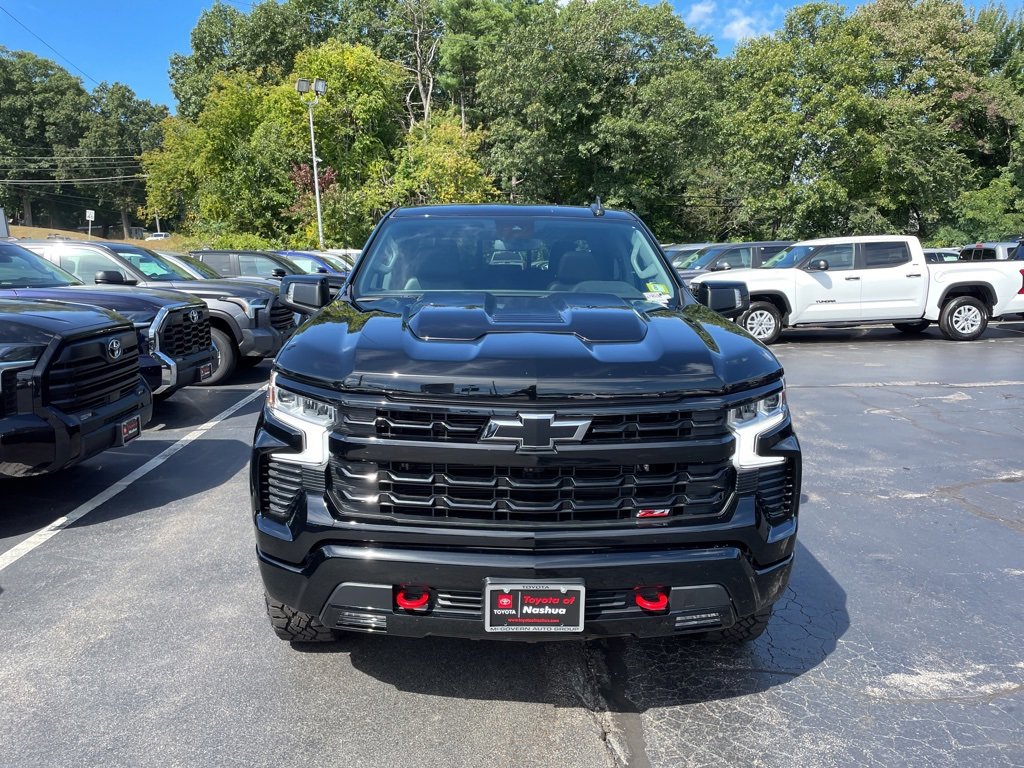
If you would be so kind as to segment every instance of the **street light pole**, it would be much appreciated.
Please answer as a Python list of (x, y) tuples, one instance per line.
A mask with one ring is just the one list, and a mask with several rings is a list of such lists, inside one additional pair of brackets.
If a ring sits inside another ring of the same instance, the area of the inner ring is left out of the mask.
[(319, 97), (325, 93), (327, 85), (325, 80), (317, 78), (312, 83), (307, 79), (298, 79), (296, 85), (296, 90), (302, 95), (313, 91), (314, 95), (312, 101), (307, 101), (313, 169), (313, 176), (317, 218), (319, 246), (321, 250), (326, 250), (324, 241), (321, 203), (318, 170), (318, 160), (315, 143), (315, 136), (313, 112), (313, 107), (319, 102)]

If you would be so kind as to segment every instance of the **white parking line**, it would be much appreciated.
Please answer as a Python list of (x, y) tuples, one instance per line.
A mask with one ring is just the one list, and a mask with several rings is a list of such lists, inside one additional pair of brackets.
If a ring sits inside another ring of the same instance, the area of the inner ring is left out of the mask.
[(4, 553), (0, 555), (0, 572), (60, 532), (123, 491), (136, 481), (161, 465), (187, 445), (200, 437), (265, 392), (265, 385), (229, 407), (179, 440), (123, 478), (64, 516), (58, 519)]

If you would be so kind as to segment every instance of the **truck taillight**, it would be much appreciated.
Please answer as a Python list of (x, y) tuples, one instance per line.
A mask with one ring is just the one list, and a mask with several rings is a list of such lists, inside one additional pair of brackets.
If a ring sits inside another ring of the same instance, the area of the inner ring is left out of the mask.
[(1020, 272), (1022, 279), (1022, 284), (1021, 288), (1018, 292), (1018, 294), (1024, 294), (1024, 269), (1021, 269)]

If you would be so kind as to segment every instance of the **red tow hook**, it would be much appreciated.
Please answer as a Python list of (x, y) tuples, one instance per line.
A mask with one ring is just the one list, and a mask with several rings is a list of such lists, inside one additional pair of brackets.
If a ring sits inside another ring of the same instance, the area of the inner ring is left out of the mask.
[(400, 609), (413, 611), (426, 609), (430, 601), (430, 594), (429, 589), (423, 588), (409, 588), (401, 587), (396, 590), (395, 601)]
[(642, 609), (646, 611), (660, 613), (667, 612), (669, 605), (669, 597), (667, 591), (659, 588), (643, 588), (637, 587), (634, 593), (636, 604)]

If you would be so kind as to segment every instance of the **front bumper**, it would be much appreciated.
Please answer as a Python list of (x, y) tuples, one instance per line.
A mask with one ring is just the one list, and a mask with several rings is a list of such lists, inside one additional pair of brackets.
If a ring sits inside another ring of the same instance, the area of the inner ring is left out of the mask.
[(266, 358), (275, 356), (288, 338), (290, 334), (279, 331), (271, 327), (258, 327), (253, 329), (241, 328), (241, 340), (239, 344), (239, 351), (242, 357)]
[(35, 413), (14, 415), (0, 420), (0, 476), (18, 477), (50, 473), (79, 463), (107, 449), (124, 445), (121, 424), (136, 414), (140, 414), (142, 425), (148, 423), (152, 416), (152, 396), (149, 388), (140, 381), (131, 394), (121, 398), (115, 402), (80, 414), (67, 414), (49, 407), (38, 408)]
[[(612, 636), (654, 637), (722, 629), (778, 601), (788, 582), (793, 560), (791, 535), (787, 554), (780, 562), (756, 568), (741, 548), (733, 546), (669, 549), (633, 552), (565, 553), (555, 554), (418, 550), (337, 544), (319, 547), (305, 564), (295, 567), (259, 552), (259, 566), (267, 592), (274, 599), (316, 616), (329, 628), (356, 631), (369, 631), (409, 637), (440, 636), (541, 641)], [(568, 633), (497, 633), (485, 631), (481, 594), (489, 576), (514, 581), (583, 579), (587, 590), (583, 632)], [(426, 611), (407, 611), (393, 605), (393, 587), (404, 584), (430, 586), (431, 604)], [(638, 607), (632, 597), (635, 586), (670, 587), (668, 612), (652, 613)]]
[(185, 386), (200, 383), (211, 374), (202, 375), (204, 366), (208, 366), (206, 370), (212, 372), (213, 353), (211, 348), (180, 358), (172, 358), (156, 350), (151, 353), (152, 358), (160, 364), (158, 379), (153, 367), (142, 364), (143, 374), (154, 393), (158, 395), (167, 395)]

